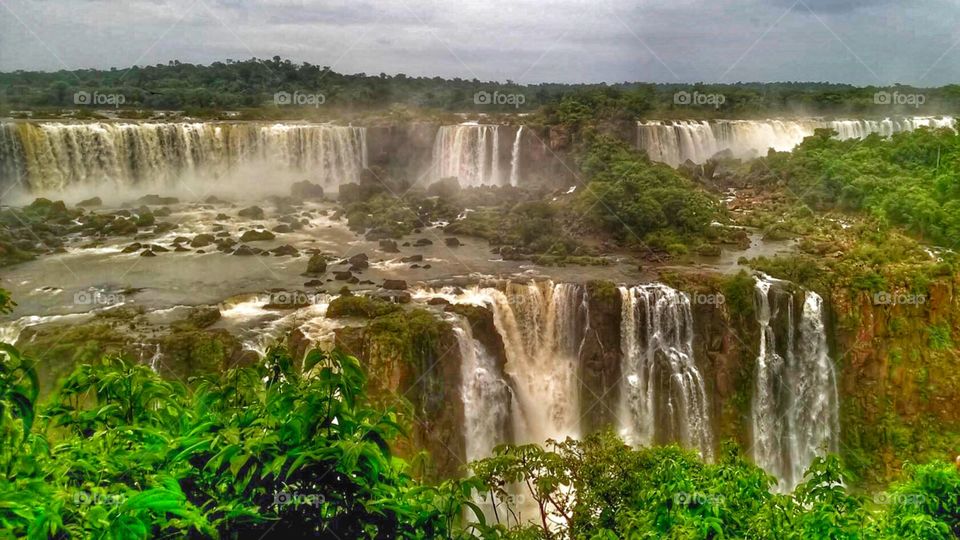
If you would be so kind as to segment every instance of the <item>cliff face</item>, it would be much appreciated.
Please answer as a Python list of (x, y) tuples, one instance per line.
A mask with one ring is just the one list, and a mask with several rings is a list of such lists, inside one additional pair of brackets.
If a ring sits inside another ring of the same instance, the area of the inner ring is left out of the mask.
[(461, 378), (461, 361), (457, 339), (449, 325), (423, 309), (411, 312), (377, 318), (360, 327), (346, 327), (336, 330), (336, 345), (346, 352), (359, 358), (368, 375), (368, 390), (373, 400), (384, 406), (397, 405), (402, 397), (412, 405), (412, 429), (409, 441), (400, 441), (395, 448), (398, 454), (409, 459), (420, 449), (427, 450), (432, 458), (425, 474), (432, 477), (455, 477), (462, 476), (465, 462), (463, 402), (460, 396)]
[(957, 346), (960, 329), (960, 298), (958, 294), (958, 278), (933, 282), (923, 294), (872, 295), (864, 292), (836, 291), (833, 299), (836, 346), (840, 370), (841, 430), (841, 451), (848, 466), (867, 484), (883, 482), (897, 475), (904, 462), (937, 459), (952, 460), (960, 451), (960, 353)]
[(580, 401), (583, 408), (581, 426), (586, 433), (596, 431), (605, 426), (616, 426), (620, 392), (621, 369), (620, 365), (621, 349), (621, 298), (619, 292), (613, 283), (597, 281), (587, 283), (588, 307), (588, 321), (580, 353)]

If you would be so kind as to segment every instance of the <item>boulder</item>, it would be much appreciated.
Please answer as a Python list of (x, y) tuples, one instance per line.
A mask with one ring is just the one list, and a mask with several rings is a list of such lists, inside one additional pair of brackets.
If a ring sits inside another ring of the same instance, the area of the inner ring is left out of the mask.
[(295, 256), (299, 254), (299, 251), (294, 247), (288, 244), (286, 244), (270, 250), (275, 256)]
[(194, 248), (198, 248), (207, 246), (215, 241), (215, 237), (213, 235), (206, 233), (196, 235), (190, 243), (190, 246)]
[(364, 253), (351, 256), (348, 260), (348, 263), (353, 267), (360, 269), (365, 269), (369, 267), (368, 256)]
[(380, 250), (389, 253), (397, 253), (400, 251), (395, 240), (390, 240), (384, 239), (379, 241)]
[(259, 251), (254, 248), (244, 245), (239, 246), (233, 253), (233, 255), (240, 256), (249, 256), (256, 255)]
[(305, 180), (303, 181), (294, 183), (291, 187), (291, 197), (298, 199), (313, 199), (322, 198), (324, 195), (323, 187)]
[(76, 204), (77, 207), (98, 207), (103, 205), (102, 201), (100, 197), (91, 197), (93, 198), (86, 199), (81, 201)]
[(136, 242), (129, 245), (122, 250), (122, 253), (131, 253), (137, 251), (139, 251), (143, 247), (140, 243)]
[(425, 238), (420, 238), (414, 242), (414, 246), (417, 247), (421, 247), (431, 245), (433, 244), (433, 241), (429, 239)]
[(252, 207), (245, 208), (239, 211), (238, 214), (241, 217), (258, 220), (264, 219), (265, 215), (263, 209), (257, 206), (250, 206)]
[(152, 251), (148, 249), (143, 251), (140, 254), (141, 257), (154, 257), (157, 255)]
[(381, 288), (389, 290), (405, 290), (408, 288), (406, 280), (396, 279), (385, 279)]
[(423, 260), (423, 255), (418, 254), (405, 257), (401, 258), (401, 262), (405, 263), (422, 262)]
[(445, 238), (445, 245), (448, 247), (458, 247), (462, 245), (458, 238), (454, 237), (449, 237)]
[(325, 273), (327, 268), (327, 262), (325, 257), (318, 253), (313, 255), (308, 259), (306, 274), (309, 275), (316, 275)]
[(276, 238), (274, 234), (269, 231), (263, 230), (249, 230), (244, 232), (240, 239), (242, 242), (263, 241), (272, 240)]
[(340, 281), (347, 281), (354, 277), (350, 271), (334, 271), (334, 279)]
[(136, 203), (143, 205), (167, 205), (176, 204), (180, 201), (174, 197), (164, 197), (154, 194), (149, 194), (137, 199)]

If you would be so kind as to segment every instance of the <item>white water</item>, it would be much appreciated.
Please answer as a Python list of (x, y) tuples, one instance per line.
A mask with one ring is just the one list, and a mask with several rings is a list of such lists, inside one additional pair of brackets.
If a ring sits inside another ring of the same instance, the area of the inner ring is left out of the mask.
[(620, 425), (621, 434), (629, 444), (646, 446), (673, 441), (679, 442), (685, 447), (697, 449), (706, 460), (714, 458), (713, 438), (706, 387), (693, 355), (693, 321), (690, 300), (686, 294), (661, 284), (652, 284), (620, 289), (622, 303), (621, 326), (621, 365), (622, 369)]
[[(785, 283), (765, 276), (757, 278), (755, 291), (757, 318), (761, 333), (752, 406), (752, 452), (755, 462), (780, 480), (778, 489), (788, 493), (799, 483), (814, 457), (837, 451), (839, 434), (839, 404), (835, 368), (829, 356), (825, 330), (822, 297), (806, 290), (799, 325), (795, 324), (793, 297), (790, 293), (778, 290)], [(784, 342), (779, 342), (771, 322), (784, 317), (787, 330)]]
[(498, 369), (496, 359), (473, 335), (469, 324), (460, 316), (452, 316), (453, 331), (457, 338), (462, 361), (461, 366), (462, 389), (461, 394), (464, 406), (465, 427), (464, 432), (466, 457), (468, 462), (488, 457), (495, 446), (508, 442), (507, 431), (511, 414), (512, 393), (509, 386)]
[(518, 186), (518, 176), (520, 157), (523, 126), (521, 125), (517, 131), (513, 145), (511, 154), (510, 177), (509, 184), (514, 187)]
[(230, 182), (245, 180), (253, 187), (262, 187), (306, 179), (336, 190), (341, 183), (357, 181), (367, 162), (366, 128), (313, 124), (282, 124), (202, 122), (192, 123), (125, 122), (21, 122), (4, 124), (0, 132), (0, 186), (20, 185), (23, 190), (36, 193), (53, 192), (82, 188), (126, 189), (138, 187), (173, 188), (185, 182), (195, 182), (202, 186), (226, 182), (222, 177), (229, 175)]
[(765, 154), (770, 147), (778, 151), (787, 151), (792, 149), (819, 128), (829, 128), (836, 131), (839, 139), (862, 138), (875, 133), (885, 137), (901, 131), (910, 131), (922, 126), (937, 127), (953, 127), (954, 119), (950, 117), (908, 117), (880, 120), (838, 120), (828, 121), (816, 119), (776, 120), (657, 121), (639, 122), (637, 130), (637, 147), (645, 151), (651, 160), (676, 166), (689, 160), (695, 163), (703, 163), (719, 152), (729, 150), (735, 158), (746, 159)]
[(451, 177), (457, 178), (462, 187), (475, 187), (485, 185), (517, 185), (523, 126), (519, 126), (512, 145), (508, 171), (504, 171), (505, 163), (500, 154), (500, 125), (479, 124), (470, 122), (456, 125), (440, 126), (435, 138), (433, 150), (433, 180)]

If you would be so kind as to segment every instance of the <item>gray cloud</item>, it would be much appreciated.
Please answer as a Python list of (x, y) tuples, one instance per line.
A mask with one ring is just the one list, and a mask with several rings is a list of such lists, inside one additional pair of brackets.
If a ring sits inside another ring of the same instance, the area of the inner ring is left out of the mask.
[(0, 7), (0, 70), (123, 67), (179, 60), (198, 63), (275, 55), (332, 67), (341, 72), (391, 73), (500, 80), (582, 82), (637, 80), (664, 82), (813, 80), (885, 85), (897, 82), (937, 85), (954, 82), (960, 63), (960, 32), (953, 23), (960, 10), (955, 0), (933, 0), (908, 6), (885, 0), (797, 0), (678, 0), (668, 3), (651, 0), (395, 0), (363, 1), (335, 0), (56, 0), (4, 0)]

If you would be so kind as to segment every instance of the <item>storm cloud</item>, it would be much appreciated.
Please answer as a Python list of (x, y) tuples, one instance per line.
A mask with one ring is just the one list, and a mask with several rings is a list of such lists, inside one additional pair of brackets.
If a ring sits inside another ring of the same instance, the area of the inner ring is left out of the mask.
[(934, 0), (912, 4), (883, 0), (723, 0), (628, 1), (608, 0), (425, 1), (407, 0), (353, 1), (271, 0), (0, 0), (0, 71), (125, 67), (179, 61), (197, 63), (278, 55), (291, 60), (329, 66), (344, 73), (394, 73), (530, 83), (543, 82), (651, 81), (656, 82), (825, 81), (872, 85), (900, 83), (933, 86), (955, 82), (960, 66), (960, 32), (955, 24), (960, 8), (956, 0)]

